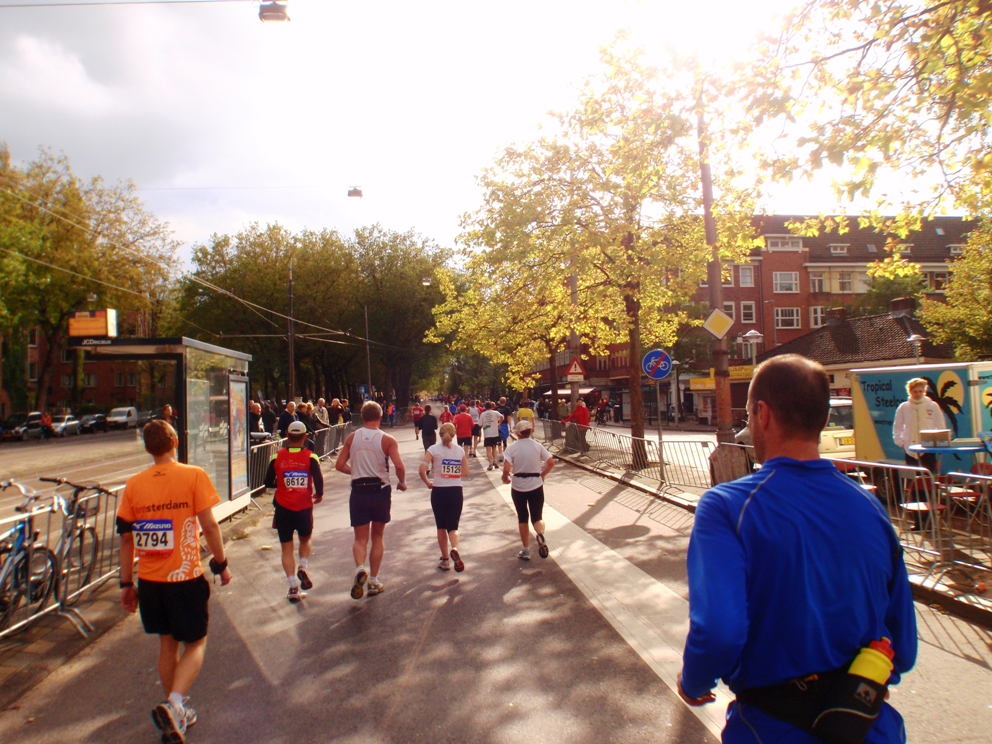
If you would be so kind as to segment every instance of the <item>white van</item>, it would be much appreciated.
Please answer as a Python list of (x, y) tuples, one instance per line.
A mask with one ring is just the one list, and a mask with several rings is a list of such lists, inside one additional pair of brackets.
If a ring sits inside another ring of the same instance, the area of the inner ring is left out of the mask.
[(821, 432), (819, 450), (821, 456), (832, 459), (836, 458), (853, 459), (855, 455), (855, 444), (853, 406), (851, 398), (830, 398), (830, 410), (826, 426)]
[(111, 410), (106, 419), (107, 423), (109, 429), (125, 429), (137, 427), (138, 413), (136, 407), (119, 407)]

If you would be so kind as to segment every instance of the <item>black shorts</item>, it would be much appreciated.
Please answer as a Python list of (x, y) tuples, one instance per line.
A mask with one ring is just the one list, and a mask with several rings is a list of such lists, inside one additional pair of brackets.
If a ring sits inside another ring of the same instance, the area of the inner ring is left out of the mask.
[(422, 438), (424, 449), (425, 451), (436, 443), (436, 434), (433, 432), (431, 432), (429, 437), (427, 433), (428, 432), (424, 432)]
[(481, 436), (481, 424), (474, 424), (472, 430), (472, 436), (475, 437)]
[(499, 445), (501, 441), (500, 436), (494, 437), (486, 437), (484, 440), (484, 446), (488, 448), (489, 447), (495, 447)]
[(210, 594), (210, 585), (206, 578), (202, 575), (194, 579), (180, 582), (159, 582), (139, 579), (137, 583), (139, 610), (145, 632), (149, 634), (167, 635), (182, 643), (192, 643), (206, 637), (208, 627), (208, 602)]
[(472, 437), (457, 437), (457, 444), (460, 446), (471, 446), (472, 442)]
[(309, 538), (313, 531), (313, 508), (295, 511), (282, 506), (276, 501), (275, 506), (274, 525), (277, 530), (280, 543), (292, 543), (294, 531), (302, 538)]
[(352, 487), (349, 503), (351, 524), (352, 527), (362, 526), (374, 522), (385, 524), (390, 522), (391, 492), (391, 485), (385, 485), (375, 491)]
[(530, 521), (535, 523), (542, 520), (543, 516), (544, 494), (543, 485), (532, 491), (520, 491), (511, 488), (511, 497), (517, 513), (519, 525), (528, 523), (528, 509)]
[(457, 531), (463, 506), (463, 491), (461, 486), (440, 487), (436, 486), (431, 490), (431, 505), (435, 518), (437, 530)]

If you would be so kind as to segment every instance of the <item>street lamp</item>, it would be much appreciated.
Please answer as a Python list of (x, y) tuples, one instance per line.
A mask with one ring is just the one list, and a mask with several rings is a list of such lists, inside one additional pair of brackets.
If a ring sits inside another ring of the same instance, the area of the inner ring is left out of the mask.
[(759, 331), (752, 329), (743, 335), (743, 341), (748, 344), (750, 351), (750, 358), (753, 365), (756, 360), (756, 345), (763, 342), (764, 337)]
[(916, 363), (920, 365), (921, 361), (920, 355), (921, 353), (921, 343), (928, 339), (918, 334), (914, 333), (905, 340), (915, 346)]
[(671, 363), (675, 378), (674, 385), (674, 407), (675, 417), (674, 424), (679, 425), (680, 409), (679, 368), (682, 363), (673, 359)]
[(283, 2), (261, 2), (259, 9), (259, 17), (262, 22), (286, 22), (290, 21), (287, 6), (288, 0), (283, 0)]
[(431, 286), (432, 282), (432, 281), (430, 277), (425, 277), (423, 278), (422, 279), (422, 285), (426, 287), (427, 287)]

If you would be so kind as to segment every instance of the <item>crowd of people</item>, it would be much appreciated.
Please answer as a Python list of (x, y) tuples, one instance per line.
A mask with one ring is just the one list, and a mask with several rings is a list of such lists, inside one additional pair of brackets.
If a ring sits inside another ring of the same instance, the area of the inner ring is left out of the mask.
[[(792, 354), (766, 360), (753, 374), (747, 405), (756, 461), (762, 468), (744, 478), (712, 487), (698, 501), (687, 557), (690, 624), (676, 690), (690, 707), (715, 701), (714, 686), (722, 678), (737, 697), (728, 710), (722, 741), (867, 742), (895, 744), (907, 741), (901, 717), (887, 701), (887, 692), (916, 662), (917, 640), (913, 602), (899, 540), (880, 502), (818, 455), (819, 435), (829, 411), (829, 379), (820, 365)], [(212, 556), (209, 569), (225, 584), (232, 579), (212, 507), (219, 499), (204, 470), (176, 462), (177, 435), (166, 421), (153, 421), (145, 427), (145, 446), (155, 465), (127, 482), (116, 519), (121, 537), (121, 605), (140, 614), (147, 633), (160, 635), (159, 674), (166, 699), (151, 712), (166, 744), (184, 744), (186, 730), (198, 720), (187, 694), (203, 663), (210, 588), (200, 567), (198, 533), (201, 528)], [(531, 526), (542, 559), (550, 554), (543, 517), (544, 483), (556, 460), (532, 435), (536, 411), (525, 402), (512, 412), (506, 401), (467, 399), (414, 404), (410, 415), (425, 450), (417, 471), (430, 496), (440, 554), (438, 570), (466, 571), (459, 533), (470, 460), (483, 450), (488, 466), (510, 490), (522, 543), (516, 557), (530, 561)], [(407, 491), (406, 470), (396, 438), (381, 430), (391, 417), (378, 403), (369, 400), (360, 409), (361, 426), (346, 436), (335, 462), (336, 470), (349, 476), (349, 520), (354, 533), (351, 597), (356, 600), (383, 593), (384, 532), (391, 519), (392, 470), (398, 491)], [(309, 570), (314, 506), (323, 500), (324, 482), (318, 458), (304, 447), (310, 421), (333, 423), (323, 400), (313, 406), (288, 404), (272, 425), (289, 439), (271, 459), (264, 485), (275, 490), (273, 528), (277, 530), (290, 602), (301, 602), (313, 585)], [(922, 407), (904, 414), (907, 442), (928, 419)], [(582, 400), (561, 419), (588, 427), (591, 411)], [(348, 401), (331, 401), (339, 424)], [(267, 409), (260, 405), (252, 412), (261, 420)], [(911, 406), (920, 397), (910, 382)], [(139, 582), (132, 581), (135, 556)]]

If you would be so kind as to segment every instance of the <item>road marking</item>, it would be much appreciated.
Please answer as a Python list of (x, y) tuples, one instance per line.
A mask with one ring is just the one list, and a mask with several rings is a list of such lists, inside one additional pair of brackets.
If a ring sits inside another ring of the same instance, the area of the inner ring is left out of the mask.
[[(677, 677), (682, 667), (682, 653), (688, 629), (688, 602), (661, 583), (594, 538), (546, 503), (543, 514), (551, 556), (591, 603), (667, 686), (677, 695)], [(686, 706), (719, 741), (724, 726), (727, 707), (734, 697), (722, 684), (715, 692), (717, 699), (713, 704), (697, 707)], [(503, 500), (513, 509), (509, 485), (504, 485), (493, 475), (486, 473)]]

